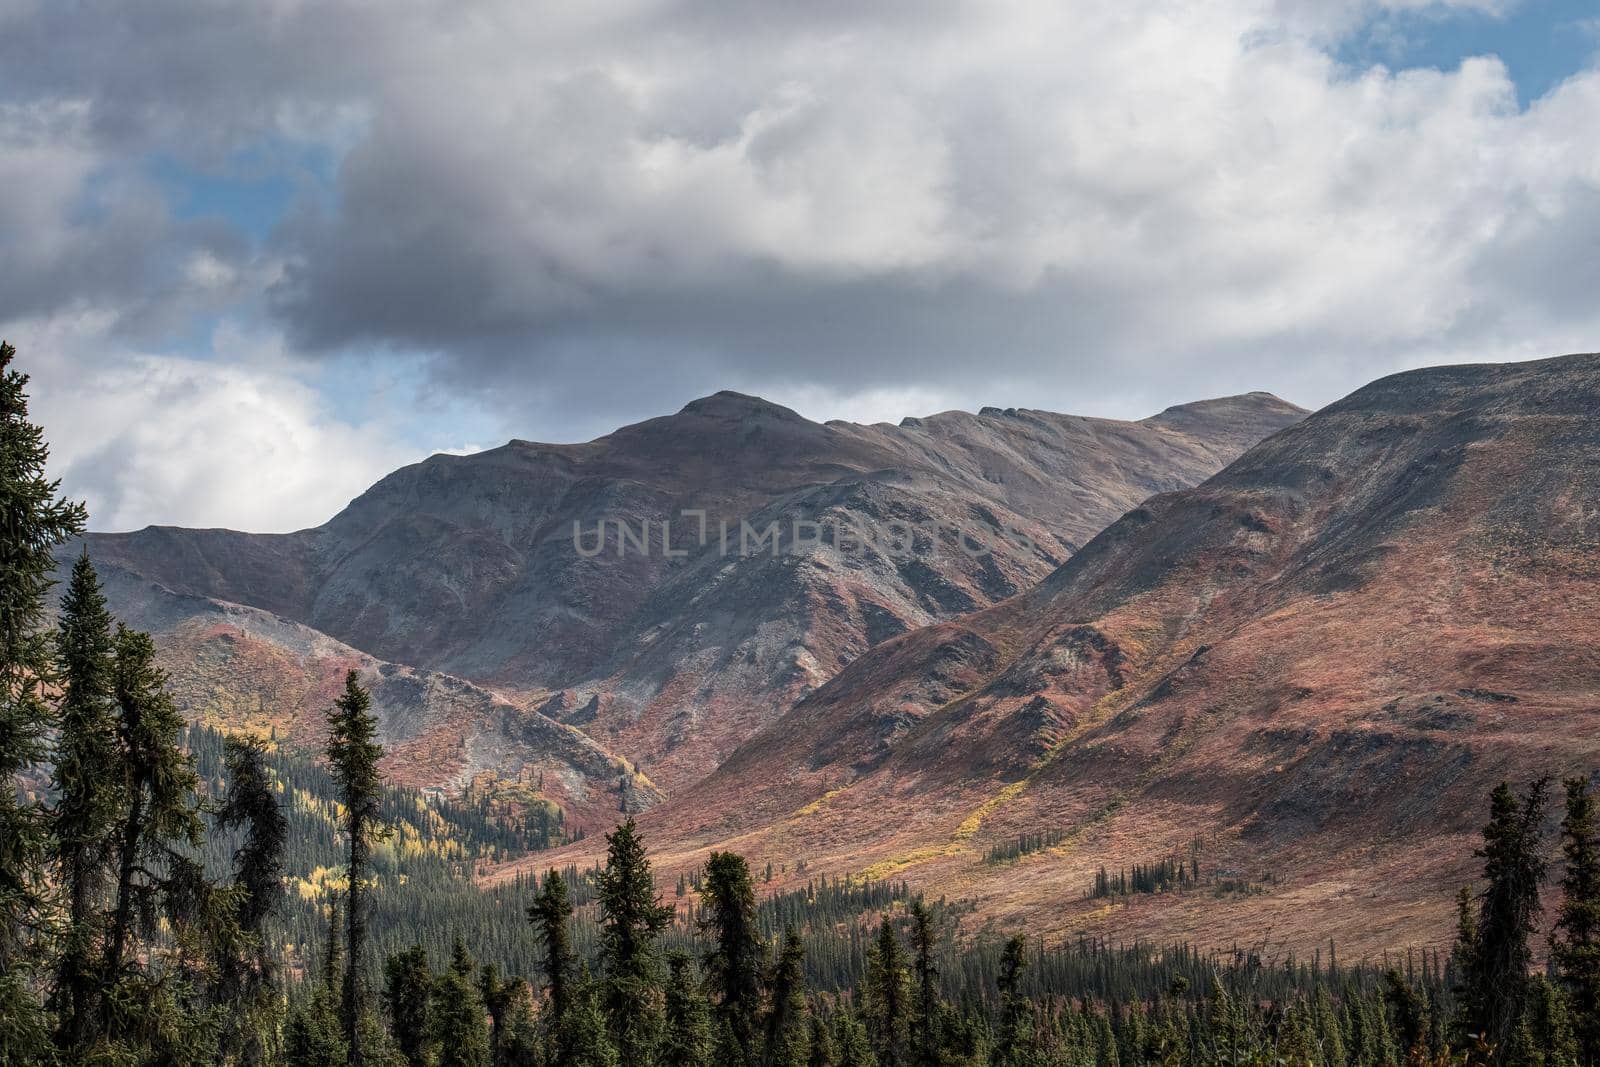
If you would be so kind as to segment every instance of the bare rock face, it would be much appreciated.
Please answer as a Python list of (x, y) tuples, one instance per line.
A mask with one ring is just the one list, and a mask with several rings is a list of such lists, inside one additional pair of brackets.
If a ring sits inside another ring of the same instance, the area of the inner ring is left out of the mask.
[[(999, 602), (1038, 583), (1113, 519), (1152, 495), (1196, 484), (1266, 435), (1302, 419), (1302, 411), (1264, 393), (1187, 405), (1135, 424), (1015, 409), (944, 413), (893, 426), (814, 422), (759, 398), (721, 393), (583, 445), (547, 445), (518, 441), (471, 457), (436, 456), (384, 478), (321, 528), (284, 535), (156, 528), (86, 540), (97, 565), (122, 575), (112, 605), (125, 614), (162, 612), (158, 636), (184, 635), (169, 662), (216, 654), (206, 619), (251, 608), (255, 640), (293, 647), (314, 635), (389, 664), (461, 680), (541, 725), (583, 732), (601, 750), (670, 792), (699, 780), (736, 747), (877, 643)], [(484, 729), (499, 740), (462, 740), (460, 753), (447, 759), (436, 745), (408, 771), (419, 781), (453, 783), (466, 768), (518, 763), (501, 731)], [(436, 724), (465, 715), (453, 703), (429, 699), (418, 704)], [(862, 531), (909, 531), (909, 543), (848, 537)]]
[[(737, 749), (710, 777), (651, 812), (644, 827), (669, 860), (689, 866), (733, 837), (754, 862), (806, 859), (807, 869), (902, 876), (936, 893), (978, 900), (983, 918), (1048, 934), (1075, 931), (1223, 944), (1264, 936), (1307, 950), (1331, 935), (1345, 954), (1448, 941), (1454, 888), (1472, 877), (1472, 849), (1488, 793), (1499, 780), (1596, 773), (1600, 752), (1600, 355), (1533, 363), (1439, 368), (1387, 377), (1262, 442), (1202, 485), (1146, 500), (1022, 595), (882, 641)], [(1096, 870), (1187, 854), (1198, 839), (1209, 865), (1243, 872), (1259, 890), (1248, 895), (1150, 898), (1115, 909), (1084, 898)], [(997, 865), (990, 850), (1025, 834), (1049, 834), (1060, 843)], [(1179, 408), (1160, 417), (1181, 426), (1194, 412)]]

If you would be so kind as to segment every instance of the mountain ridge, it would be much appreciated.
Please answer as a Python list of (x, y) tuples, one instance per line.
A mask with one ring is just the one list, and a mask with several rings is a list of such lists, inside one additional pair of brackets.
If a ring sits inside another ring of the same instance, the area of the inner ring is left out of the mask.
[[(437, 455), (384, 476), (320, 528), (274, 535), (161, 528), (87, 538), (95, 559), (180, 593), (254, 606), (384, 660), (472, 680), (530, 708), (546, 707), (671, 789), (698, 779), (744, 738), (883, 637), (1003, 600), (1043, 577), (1107, 522), (1147, 495), (1205, 478), (1264, 433), (1302, 418), (1301, 410), (1268, 395), (1232, 398), (1181, 427), (1031, 412), (1016, 416), (950, 413), (927, 417), (916, 427), (813, 422), (759, 398), (722, 392), (578, 445), (515, 442), (471, 456)], [(826, 521), (880, 530), (893, 522), (937, 531), (910, 560), (881, 549), (845, 553), (828, 546), (770, 555), (725, 554), (707, 537), (684, 557), (661, 552), (664, 523), (684, 538), (690, 510), (763, 529)], [(575, 541), (599, 521), (645, 530), (654, 549), (585, 557)], [(949, 531), (994, 533), (996, 547), (984, 556), (963, 552)]]
[[(985, 921), (1028, 924), (1039, 933), (1194, 939), (1217, 945), (1269, 928), (1300, 950), (1330, 935), (1354, 953), (1447, 938), (1453, 888), (1467, 878), (1480, 800), (1499, 779), (1593, 771), (1600, 757), (1600, 661), (1592, 620), (1600, 603), (1600, 515), (1582, 503), (1600, 496), (1600, 356), (1580, 355), (1533, 363), (1426, 369), (1385, 378), (1264, 441), (1199, 486), (1154, 496), (1111, 525), (1037, 586), (1001, 603), (882, 642), (742, 745), (707, 778), (646, 815), (644, 823), (668, 869), (693, 867), (709, 849), (735, 847), (757, 858), (805, 858), (807, 869), (910, 878), (928, 891), (974, 901)], [(1263, 880), (1248, 898), (1201, 908), (1191, 899), (1136, 901), (1111, 913), (1084, 897), (1097, 867), (1148, 863), (1203, 838), (1216, 861)], [(998, 865), (986, 858), (1024, 834), (1056, 836), (1052, 846)]]

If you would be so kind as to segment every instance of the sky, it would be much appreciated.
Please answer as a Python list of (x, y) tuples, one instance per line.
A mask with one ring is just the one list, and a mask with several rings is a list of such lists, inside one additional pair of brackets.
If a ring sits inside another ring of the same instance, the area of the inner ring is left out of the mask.
[(871, 421), (994, 404), (1138, 418), (1184, 400), (1262, 389), (1315, 408), (1391, 371), (1439, 363), (1524, 359), (1600, 348), (1600, 14), (1590, 0), (588, 0), (80, 0), (0, 0), (0, 335), (17, 346), (66, 491), (90, 504), (92, 528), (118, 531), (154, 523), (280, 531), (320, 524), (383, 473), (437, 451), (474, 451), (509, 439), (584, 440), (723, 388), (763, 395), (812, 417)]

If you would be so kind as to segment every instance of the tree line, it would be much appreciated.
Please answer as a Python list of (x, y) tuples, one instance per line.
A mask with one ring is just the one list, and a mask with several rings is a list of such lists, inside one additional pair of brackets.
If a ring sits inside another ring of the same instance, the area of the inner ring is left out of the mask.
[(286, 799), (282, 762), (266, 739), (218, 739), (189, 730), (168, 693), (151, 638), (112, 619), (89, 557), (74, 562), (53, 625), (48, 615), (56, 548), (82, 533), (86, 515), (47, 478), (44, 433), (27, 419), (26, 377), (11, 367), (15, 351), (0, 344), (0, 777), (0, 1066), (229, 1064), (298, 1067), (935, 1067), (941, 1065), (1129, 1067), (1139, 1064), (1600, 1066), (1600, 847), (1589, 780), (1565, 781), (1558, 908), (1550, 926), (1547, 967), (1535, 969), (1542, 892), (1550, 880), (1550, 781), (1494, 789), (1480, 849), (1482, 885), (1460, 894), (1453, 951), (1348, 967), (1328, 959), (1265, 961), (1259, 953), (1203, 954), (1191, 948), (956, 936), (963, 905), (925, 899), (902, 885), (824, 879), (763, 900), (744, 857), (715, 851), (673, 902), (663, 897), (632, 818), (606, 836), (606, 860), (585, 872), (570, 867), (473, 895), (495, 915), (511, 914), (532, 953), (470, 950), (473, 911), (411, 913), (415, 944), (396, 944), (403, 924), (373, 925), (404, 879), (382, 877), (397, 828), (370, 696), (353, 671), (329, 711), (323, 787), (341, 869), (315, 933), (286, 944), (287, 876), (296, 806)]

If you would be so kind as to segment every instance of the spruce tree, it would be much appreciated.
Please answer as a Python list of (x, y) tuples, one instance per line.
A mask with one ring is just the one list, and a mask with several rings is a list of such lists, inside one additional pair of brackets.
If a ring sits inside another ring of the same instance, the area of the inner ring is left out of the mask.
[(528, 994), (526, 982), (519, 978), (503, 979), (496, 964), (486, 963), (479, 969), (478, 986), (490, 1021), (489, 1042), (491, 1064), (501, 1067), (509, 1060), (514, 1043), (515, 1016), (520, 1006), (526, 1002)]
[(489, 1067), (489, 1041), (485, 1021), (486, 1011), (477, 986), (473, 980), (476, 965), (467, 954), (464, 943), (458, 938), (455, 943), (451, 964), (436, 979), (433, 995), (433, 1039), (438, 1052), (437, 1067)]
[(543, 949), (547, 1004), (544, 1015), (550, 1034), (561, 1032), (563, 1022), (572, 1007), (572, 986), (575, 961), (569, 925), (573, 909), (564, 879), (558, 870), (551, 869), (544, 878), (540, 891), (527, 909), (529, 920), (535, 926)]
[(687, 953), (675, 952), (668, 957), (669, 976), (665, 1000), (665, 1030), (658, 1057), (661, 1067), (708, 1067), (711, 1063), (711, 1027), (709, 1006), (693, 973), (693, 961)]
[(151, 915), (157, 915), (171, 880), (159, 872), (179, 869), (175, 863), (201, 842), (202, 830), (195, 793), (198, 782), (191, 756), (181, 746), (184, 722), (166, 691), (166, 675), (155, 663), (155, 646), (148, 635), (119, 625), (115, 637), (115, 688), (122, 792), (125, 800), (117, 842), (117, 876), (114, 908), (106, 936), (102, 1002), (105, 1031), (114, 1037), (143, 1024), (112, 1009), (113, 1002), (139, 1006), (138, 997), (116, 998), (109, 993), (138, 967), (135, 936)]
[(712, 852), (707, 861), (703, 883), (701, 929), (712, 937), (713, 944), (705, 958), (708, 983), (715, 997), (716, 1017), (733, 1045), (724, 1059), (734, 1058), (745, 1065), (756, 1062), (757, 1019), (761, 1000), (761, 975), (764, 965), (764, 948), (757, 925), (755, 896), (749, 869), (743, 857), (731, 852)]
[(908, 978), (903, 951), (890, 919), (886, 914), (881, 920), (878, 935), (868, 957), (866, 1013), (878, 1060), (882, 1067), (897, 1067), (905, 1062), (904, 1053), (910, 1018)]
[(938, 1067), (937, 1024), (939, 1014), (938, 971), (934, 958), (937, 936), (932, 914), (920, 896), (913, 900), (910, 907), (913, 968), (917, 991), (916, 1035), (916, 1061), (920, 1067)]
[(122, 800), (118, 787), (121, 775), (115, 717), (113, 624), (87, 553), (77, 559), (63, 603), (57, 635), (57, 658), (61, 691), (58, 707), (59, 732), (55, 747), (53, 779), (58, 798), (52, 817), (53, 858), (66, 902), (65, 928), (57, 974), (56, 996), (60, 1047), (74, 1055), (85, 1055), (98, 1021), (94, 1000), (102, 975), (99, 946), (105, 918), (104, 903), (113, 839)]
[(663, 997), (655, 942), (672, 921), (674, 909), (657, 899), (651, 869), (632, 817), (606, 837), (608, 846), (607, 862), (599, 877), (598, 894), (601, 927), (600, 960), (603, 972), (603, 1007), (614, 1046), (625, 1063), (647, 1063), (653, 1058), (655, 1045), (660, 1039)]
[(27, 376), (12, 368), (15, 348), (0, 341), (0, 1062), (24, 1064), (42, 1054), (45, 1023), (26, 977), (34, 956), (32, 940), (41, 923), (46, 904), (42, 881), (48, 834), (43, 810), (28, 797), (20, 777), (43, 758), (50, 713), (42, 692), (53, 676), (51, 641), (43, 628), (45, 600), (55, 567), (52, 549), (82, 532), (84, 508), (59, 498), (59, 484), (46, 478), (48, 451), (41, 428), (28, 421)]
[(997, 986), (1001, 1004), (1001, 1014), (993, 1061), (996, 1067), (1017, 1067), (1024, 1063), (1029, 1041), (1029, 1004), (1021, 989), (1022, 975), (1026, 965), (1026, 938), (1019, 934), (1009, 939), (1002, 953), (997, 981)]
[(805, 947), (799, 934), (792, 923), (786, 926), (780, 949), (767, 984), (770, 992), (770, 1006), (766, 1018), (763, 1062), (769, 1067), (806, 1067), (809, 1049), (809, 1030), (805, 990)]
[(218, 947), (211, 1003), (224, 1008), (221, 1038), (224, 1058), (245, 1066), (266, 1062), (278, 1011), (277, 978), (268, 940), (267, 921), (280, 909), (284, 894), (283, 876), (288, 839), (288, 821), (280, 805), (261, 741), (239, 736), (225, 741), (224, 756), (228, 786), (216, 823), (221, 830), (244, 830), (243, 840), (234, 852), (230, 921), (222, 925), (225, 935)]
[(410, 949), (391, 955), (384, 964), (384, 998), (391, 1029), (398, 1051), (410, 1067), (426, 1067), (430, 1062), (430, 1043), (433, 1031), (432, 1012), (434, 977), (429, 965), (426, 951), (421, 944), (415, 944)]
[(1540, 891), (1547, 871), (1541, 839), (1548, 794), (1548, 779), (1533, 782), (1520, 802), (1505, 782), (1492, 793), (1490, 820), (1483, 830), (1484, 845), (1475, 853), (1484, 860), (1486, 887), (1482, 896), (1473, 945), (1469, 954), (1463, 1001), (1468, 1030), (1494, 1048), (1495, 1062), (1504, 1062), (1525, 1009), (1532, 954), (1529, 940), (1536, 930)]
[(836, 1067), (838, 1060), (835, 1049), (832, 1029), (827, 1020), (820, 1011), (812, 1011), (809, 1018), (810, 1029), (808, 1067)]
[(878, 1062), (865, 1026), (855, 1011), (847, 1007), (835, 1014), (834, 1042), (838, 1067), (878, 1067)]
[(1562, 849), (1566, 867), (1562, 882), (1562, 897), (1551, 945), (1554, 964), (1572, 1007), (1580, 1061), (1588, 1067), (1600, 1064), (1600, 827), (1596, 824), (1595, 801), (1586, 778), (1572, 778), (1565, 783), (1566, 794), (1565, 813), (1561, 828)]
[(372, 846), (382, 829), (377, 819), (382, 779), (377, 765), (384, 751), (376, 740), (377, 722), (371, 711), (370, 693), (360, 685), (357, 671), (347, 673), (344, 691), (329, 713), (328, 759), (343, 808), (342, 823), (348, 842), (348, 881), (346, 911), (347, 941), (342, 1014), (351, 1067), (363, 1067), (367, 1063), (365, 1032), (362, 1024), (366, 1009), (364, 964), (369, 920), (367, 898)]

